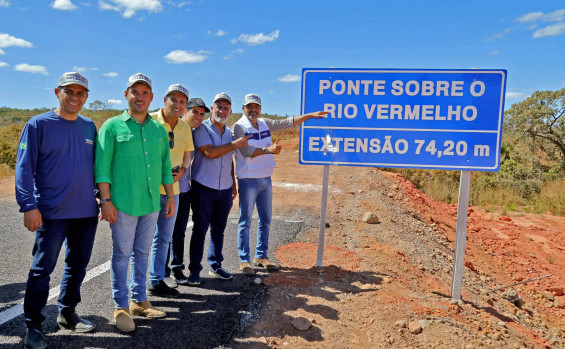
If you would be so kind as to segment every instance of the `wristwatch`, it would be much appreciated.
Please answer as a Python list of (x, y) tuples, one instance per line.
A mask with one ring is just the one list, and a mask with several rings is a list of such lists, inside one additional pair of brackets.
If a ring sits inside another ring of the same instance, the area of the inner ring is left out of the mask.
[(111, 198), (102, 198), (100, 201), (100, 206), (101, 206), (106, 203), (109, 202), (111, 202)]
[(264, 155), (265, 154), (269, 154), (269, 152), (268, 148), (263, 148)]

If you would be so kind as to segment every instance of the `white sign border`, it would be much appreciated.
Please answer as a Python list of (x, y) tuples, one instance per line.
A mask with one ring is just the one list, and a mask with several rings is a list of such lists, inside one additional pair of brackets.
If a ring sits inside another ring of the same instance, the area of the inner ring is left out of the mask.
[(455, 131), (453, 130), (445, 130), (411, 129), (403, 128), (399, 129), (373, 128), (358, 128), (311, 126), (301, 125), (300, 138), (300, 161), (302, 164), (321, 165), (338, 165), (361, 166), (389, 167), (402, 168), (410, 168), (456, 170), (495, 170), (499, 165), (500, 147), (502, 131), (502, 121), (504, 114), (504, 90), (506, 79), (506, 72), (503, 70), (482, 70), (478, 69), (466, 70), (437, 70), (431, 69), (427, 70), (393, 69), (313, 69), (309, 70), (304, 70), (302, 76), (302, 93), (301, 114), (305, 114), (305, 109), (306, 87), (305, 89), (306, 75), (309, 73), (400, 73), (428, 73), (451, 74), (460, 73), (469, 74), (484, 73), (493, 74), (501, 74), (502, 78), (501, 85), (498, 125), (497, 131), (489, 130), (482, 131), (480, 130), (458, 130), (454, 132), (464, 132), (497, 133), (496, 148), (494, 166), (454, 166), (432, 165), (399, 164), (379, 163), (344, 162), (328, 161), (319, 161), (303, 160), (304, 150), (304, 129), (316, 128), (329, 129), (357, 129), (380, 130), (413, 131), (442, 132)]

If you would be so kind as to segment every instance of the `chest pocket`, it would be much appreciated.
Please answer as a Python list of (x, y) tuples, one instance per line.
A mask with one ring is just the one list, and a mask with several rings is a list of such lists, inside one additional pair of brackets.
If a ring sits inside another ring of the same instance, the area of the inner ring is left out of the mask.
[(130, 133), (124, 133), (120, 134), (117, 134), (115, 139), (116, 141), (115, 150), (116, 156), (129, 156), (136, 153), (135, 152), (137, 148), (136, 143), (138, 143), (138, 139), (134, 135)]

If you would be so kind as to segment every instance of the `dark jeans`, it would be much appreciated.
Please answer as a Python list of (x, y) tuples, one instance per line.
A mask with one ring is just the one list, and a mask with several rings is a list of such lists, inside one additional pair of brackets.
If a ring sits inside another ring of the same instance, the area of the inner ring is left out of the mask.
[(201, 263), (203, 255), (206, 233), (210, 226), (210, 240), (208, 258), (208, 262), (212, 270), (220, 267), (223, 260), (222, 252), (224, 236), (224, 231), (226, 226), (229, 213), (233, 204), (232, 197), (232, 189), (218, 190), (212, 189), (192, 180), (192, 198), (193, 220), (194, 224), (190, 244), (190, 260), (189, 269), (191, 273), (199, 274), (202, 269)]
[(27, 327), (40, 327), (45, 318), (41, 312), (48, 301), (50, 275), (54, 269), (63, 243), (66, 238), (65, 261), (65, 267), (60, 289), (58, 304), (59, 312), (65, 314), (73, 313), (77, 304), (81, 301), (80, 287), (86, 274), (86, 269), (91, 256), (98, 221), (98, 217), (90, 217), (88, 218), (66, 219), (43, 219), (42, 224), (35, 233), (35, 241), (32, 252), (33, 260), (31, 268), (29, 272), (24, 300), (24, 307), (25, 323)]
[[(191, 190), (179, 194), (179, 202), (177, 215), (172, 237), (172, 241), (169, 247), (169, 252), (165, 266), (165, 276), (169, 277), (172, 271), (181, 270), (185, 270), (184, 259), (184, 249), (185, 233), (188, 223), (191, 204)], [(169, 260), (170, 262), (170, 268), (169, 265)]]

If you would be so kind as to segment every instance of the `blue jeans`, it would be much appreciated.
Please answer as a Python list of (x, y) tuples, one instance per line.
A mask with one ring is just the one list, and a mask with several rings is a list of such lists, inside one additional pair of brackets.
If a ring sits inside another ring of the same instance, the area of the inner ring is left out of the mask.
[(193, 229), (190, 244), (190, 261), (188, 269), (190, 273), (199, 274), (202, 269), (201, 263), (203, 255), (206, 233), (210, 226), (210, 240), (208, 258), (208, 263), (213, 270), (221, 266), (223, 259), (222, 251), (224, 236), (224, 231), (226, 226), (229, 213), (233, 204), (232, 197), (232, 189), (219, 190), (211, 189), (193, 180), (192, 189)]
[(129, 288), (132, 300), (136, 302), (141, 302), (147, 299), (146, 292), (146, 276), (149, 253), (159, 212), (153, 212), (143, 216), (132, 216), (118, 210), (118, 217), (116, 222), (111, 224), (113, 247), (111, 262), (111, 284), (113, 300), (116, 308), (120, 309), (128, 307), (128, 288), (127, 283), (128, 263), (130, 263), (130, 269)]
[(161, 195), (161, 205), (162, 209), (160, 210), (154, 235), (151, 251), (150, 274), (150, 282), (152, 286), (156, 286), (165, 276), (165, 267), (169, 251), (169, 247), (172, 240), (173, 230), (178, 211), (179, 199), (179, 195), (174, 195), (175, 207), (175, 211), (173, 216), (169, 218), (165, 218), (166, 212), (165, 213), (166, 207), (167, 195)]
[(238, 252), (241, 262), (250, 262), (249, 234), (249, 230), (251, 226), (253, 210), (256, 204), (258, 214), (257, 241), (255, 258), (267, 258), (268, 254), (268, 242), (272, 212), (272, 188), (271, 177), (266, 177), (262, 178), (242, 178), (238, 179), (239, 193), (239, 204), (240, 216), (238, 226)]
[[(185, 269), (184, 260), (184, 250), (185, 234), (189, 218), (189, 214), (191, 205), (191, 190), (183, 193), (180, 193), (179, 198), (177, 214), (172, 237), (172, 241), (170, 245), (169, 252), (165, 266), (165, 276), (169, 277), (171, 273), (171, 270), (176, 271), (180, 271)], [(169, 259), (170, 261), (170, 267), (169, 264)]]
[(59, 313), (68, 314), (73, 313), (77, 304), (81, 301), (80, 288), (86, 273), (86, 269), (91, 256), (98, 221), (98, 217), (91, 217), (87, 218), (65, 219), (43, 219), (42, 224), (35, 233), (35, 240), (32, 252), (33, 260), (28, 276), (24, 301), (24, 307), (25, 323), (27, 327), (40, 327), (45, 318), (41, 312), (48, 301), (50, 275), (54, 269), (63, 243), (66, 239), (65, 260), (65, 267), (60, 289), (58, 304)]

